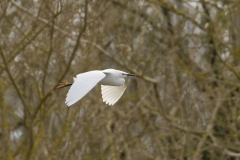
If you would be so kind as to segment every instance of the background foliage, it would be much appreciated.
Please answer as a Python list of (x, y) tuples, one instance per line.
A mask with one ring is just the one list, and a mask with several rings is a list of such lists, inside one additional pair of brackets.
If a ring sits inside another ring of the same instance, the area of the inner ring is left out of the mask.
[[(178, 0), (103, 0), (99, 1), (93, 0), (78, 1), (70, 0), (1, 0), (0, 5), (0, 115), (0, 159), (14, 159), (18, 160), (27, 159), (69, 159), (133, 159), (142, 160), (151, 159), (155, 160), (182, 159), (203, 159), (234, 160), (240, 158), (240, 101), (239, 97), (240, 77), (240, 2), (236, 0), (198, 0), (194, 1)], [(102, 102), (99, 85), (77, 103), (70, 107), (66, 107), (64, 101), (68, 89), (55, 90), (58, 83), (65, 79), (71, 82), (74, 75), (91, 70), (100, 70), (107, 68), (113, 68), (137, 74), (141, 78), (131, 78), (126, 92), (117, 104), (113, 106), (108, 106)]]

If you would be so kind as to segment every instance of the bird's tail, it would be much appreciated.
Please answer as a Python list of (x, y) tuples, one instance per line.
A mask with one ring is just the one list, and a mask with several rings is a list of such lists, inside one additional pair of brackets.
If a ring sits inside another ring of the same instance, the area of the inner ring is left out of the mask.
[(57, 88), (56, 86), (56, 89), (60, 89), (65, 87), (73, 85), (71, 84), (73, 83), (69, 83), (67, 82), (69, 81), (65, 80), (58, 84)]

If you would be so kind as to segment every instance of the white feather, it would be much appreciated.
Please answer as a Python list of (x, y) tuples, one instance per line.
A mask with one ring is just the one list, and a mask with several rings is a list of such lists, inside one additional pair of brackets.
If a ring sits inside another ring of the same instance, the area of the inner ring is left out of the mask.
[(118, 101), (123, 94), (127, 87), (125, 83), (123, 85), (119, 86), (115, 86), (101, 85), (101, 89), (102, 93), (103, 102), (107, 103), (105, 104), (113, 105)]
[(73, 82), (76, 81), (77, 78), (75, 77), (73, 77)]
[(69, 90), (67, 95), (66, 100), (65, 102), (67, 106), (69, 106), (75, 103), (88, 93), (94, 86), (106, 76), (102, 71), (89, 71), (91, 72), (87, 72), (80, 74), (77, 75), (73, 84)]

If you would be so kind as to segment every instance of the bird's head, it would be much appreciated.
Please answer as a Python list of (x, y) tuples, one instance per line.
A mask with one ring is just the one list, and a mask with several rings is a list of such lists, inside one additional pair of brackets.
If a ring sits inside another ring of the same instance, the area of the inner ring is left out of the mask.
[(129, 76), (138, 76), (136, 74), (132, 74), (118, 70), (112, 69), (107, 69), (103, 71), (106, 75), (107, 74), (119, 77), (124, 77), (122, 78)]

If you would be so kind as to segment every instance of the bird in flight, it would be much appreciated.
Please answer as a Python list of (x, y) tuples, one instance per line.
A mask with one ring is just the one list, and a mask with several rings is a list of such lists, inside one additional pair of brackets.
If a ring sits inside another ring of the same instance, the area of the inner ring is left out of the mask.
[(69, 83), (65, 80), (58, 84), (57, 89), (65, 88), (63, 87), (71, 86), (67, 94), (65, 102), (67, 106), (70, 106), (78, 101), (88, 93), (97, 83), (101, 83), (101, 91), (103, 100), (106, 104), (113, 105), (118, 101), (123, 94), (127, 87), (125, 83), (125, 79), (124, 78), (128, 76), (137, 76), (137, 75), (124, 72), (119, 70), (111, 69), (107, 69), (100, 71), (101, 70), (96, 70), (83, 73), (77, 75), (76, 78), (74, 76), (74, 81), (73, 83)]

